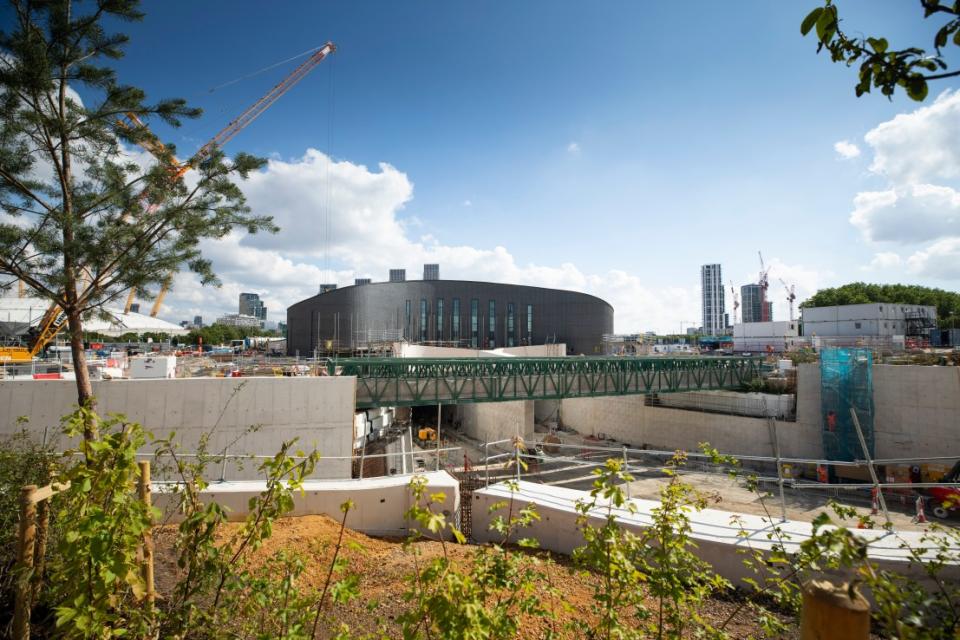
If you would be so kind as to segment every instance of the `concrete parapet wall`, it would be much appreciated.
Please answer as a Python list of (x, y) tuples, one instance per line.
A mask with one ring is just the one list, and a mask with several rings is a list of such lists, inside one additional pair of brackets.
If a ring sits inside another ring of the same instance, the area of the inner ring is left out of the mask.
[[(762, 516), (709, 509), (690, 513), (691, 538), (697, 545), (693, 552), (710, 564), (717, 573), (738, 585), (745, 586), (744, 579), (756, 579), (754, 571), (742, 564), (747, 557), (740, 552), (749, 548), (767, 552), (779, 541), (774, 531), (774, 525), (787, 536), (782, 543), (787, 552), (795, 552), (802, 542), (811, 536), (811, 523), (794, 521), (772, 523)], [(518, 532), (519, 537), (538, 539), (540, 548), (569, 555), (584, 542), (577, 522), (576, 501), (589, 498), (588, 492), (521, 481), (518, 492), (512, 494), (506, 485), (500, 483), (473, 492), (472, 514), (473, 520), (472, 535), (479, 542), (499, 540), (499, 535), (488, 530), (493, 518), (503, 513), (488, 511), (493, 504), (514, 498), (513, 512), (533, 504), (541, 519)], [(869, 555), (881, 568), (898, 572), (923, 581), (926, 577), (923, 568), (910, 561), (909, 550), (901, 547), (902, 542), (914, 547), (931, 546), (923, 541), (924, 532), (899, 532), (894, 536), (883, 530), (855, 530), (854, 535), (869, 541)], [(653, 523), (653, 509), (660, 507), (659, 501), (632, 499), (637, 511), (633, 515), (623, 508), (614, 510), (618, 521), (623, 528), (639, 534)], [(601, 499), (599, 508), (591, 512), (590, 525), (602, 526), (606, 516), (606, 506)], [(951, 564), (942, 571), (941, 578), (960, 579), (960, 567)]]
[[(252, 377), (248, 378), (217, 378), (96, 381), (93, 385), (99, 413), (120, 413), (141, 424), (160, 439), (174, 431), (184, 453), (195, 450), (202, 437), (207, 437), (209, 452), (219, 452), (228, 447), (231, 454), (275, 454), (283, 441), (299, 438), (298, 447), (305, 450), (316, 449), (325, 456), (351, 456), (354, 415), (355, 377), (312, 377), (294, 378)], [(59, 421), (76, 407), (76, 389), (74, 381), (0, 381), (0, 435), (19, 431), (18, 417), (28, 418), (27, 428), (41, 439), (46, 432), (48, 441), (54, 438), (58, 449), (67, 449), (73, 444), (59, 435)], [(318, 463), (316, 477), (349, 478), (350, 460), (327, 460)], [(256, 464), (249, 461), (240, 468), (228, 468), (227, 477), (233, 479), (257, 478)]]
[[(354, 505), (347, 517), (346, 526), (369, 535), (388, 536), (406, 536), (409, 530), (405, 514), (412, 504), (412, 495), (408, 485), (412, 476), (393, 476), (358, 480), (309, 480), (304, 483), (303, 493), (297, 492), (293, 494), (294, 507), (291, 516), (326, 515), (339, 521), (343, 516), (339, 506), (351, 499)], [(229, 510), (229, 519), (235, 521), (242, 520), (247, 516), (249, 500), (264, 491), (265, 483), (258, 481), (232, 481), (212, 484), (200, 494), (204, 503), (216, 502)], [(427, 480), (428, 494), (444, 493), (444, 501), (432, 505), (434, 510), (445, 513), (452, 522), (459, 507), (459, 483), (454, 477), (443, 471), (422, 474)], [(154, 481), (153, 503), (176, 522), (176, 514), (172, 512), (175, 504), (168, 490), (170, 485)]]
[(566, 357), (566, 345), (562, 343), (539, 345), (529, 345), (513, 347), (507, 347), (490, 350), (450, 347), (441, 347), (403, 343), (394, 343), (394, 350), (398, 357), (411, 358), (475, 358), (498, 357)]

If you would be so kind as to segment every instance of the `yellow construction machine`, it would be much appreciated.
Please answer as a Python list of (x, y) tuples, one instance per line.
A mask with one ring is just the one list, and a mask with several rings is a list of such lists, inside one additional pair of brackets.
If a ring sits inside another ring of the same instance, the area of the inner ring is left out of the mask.
[(418, 439), (422, 442), (435, 442), (437, 438), (437, 433), (435, 429), (431, 427), (421, 427), (418, 432)]
[(10, 362), (15, 363), (22, 363), (29, 362), (43, 350), (56, 336), (66, 324), (67, 318), (58, 305), (55, 304), (48, 308), (37, 327), (37, 331), (28, 338), (26, 345), (0, 345), (0, 363)]

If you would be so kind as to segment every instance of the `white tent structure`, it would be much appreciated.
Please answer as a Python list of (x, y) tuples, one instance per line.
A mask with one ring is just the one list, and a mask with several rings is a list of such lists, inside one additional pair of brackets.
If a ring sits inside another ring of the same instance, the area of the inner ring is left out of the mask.
[[(188, 330), (170, 322), (138, 313), (124, 313), (122, 309), (114, 308), (105, 308), (102, 314), (94, 314), (84, 320), (84, 330), (114, 337), (127, 333), (140, 333), (151, 332), (172, 335), (185, 335)], [(12, 338), (26, 334), (30, 327), (38, 324), (49, 306), (49, 302), (42, 298), (28, 297), (0, 297), (0, 337)]]

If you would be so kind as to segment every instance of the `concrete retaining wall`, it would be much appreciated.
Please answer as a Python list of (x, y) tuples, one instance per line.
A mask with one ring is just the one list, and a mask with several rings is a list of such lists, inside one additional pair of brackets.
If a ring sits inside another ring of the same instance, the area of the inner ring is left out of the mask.
[(463, 431), (469, 436), (478, 440), (490, 442), (513, 437), (518, 434), (525, 439), (531, 439), (534, 432), (534, 400), (492, 403), (470, 403), (457, 406), (457, 418), (461, 423)]
[[(387, 536), (404, 536), (409, 532), (405, 514), (412, 504), (412, 495), (408, 485), (412, 476), (392, 476), (358, 480), (310, 480), (304, 483), (304, 492), (293, 494), (294, 510), (286, 515), (296, 516), (324, 514), (339, 521), (343, 516), (339, 506), (351, 499), (355, 505), (347, 515), (346, 525), (350, 528), (370, 535)], [(248, 501), (264, 491), (265, 483), (256, 481), (235, 481), (211, 484), (200, 496), (204, 503), (216, 502), (228, 509), (230, 521), (244, 520), (248, 513)], [(445, 513), (452, 522), (459, 507), (459, 483), (454, 477), (443, 471), (422, 474), (427, 480), (428, 494), (443, 493), (446, 499), (433, 505), (434, 510)], [(164, 490), (170, 485), (154, 483), (153, 503), (167, 515), (175, 505), (173, 497)], [(176, 521), (176, 514), (170, 514), (171, 520)]]
[[(707, 442), (724, 453), (771, 456), (773, 452), (767, 419), (755, 418), (667, 408), (645, 406), (643, 396), (617, 396), (602, 398), (564, 399), (562, 407), (563, 423), (584, 435), (603, 436), (634, 446), (668, 450), (679, 449), (698, 451), (700, 443)], [(816, 457), (821, 449), (819, 431), (798, 422), (776, 422), (783, 457)]]
[[(299, 438), (299, 447), (305, 450), (316, 449), (326, 456), (351, 456), (354, 413), (355, 377), (256, 378), (252, 377), (154, 380), (122, 380), (93, 382), (99, 413), (120, 413), (141, 424), (160, 439), (175, 431), (183, 452), (193, 452), (202, 437), (209, 437), (208, 450), (218, 452), (228, 446), (231, 454), (275, 454), (282, 441)], [(28, 417), (27, 427), (40, 439), (46, 431), (48, 439), (55, 438), (59, 449), (68, 449), (72, 444), (59, 435), (60, 418), (74, 410), (76, 399), (75, 382), (53, 380), (49, 381), (0, 381), (0, 436), (19, 430), (18, 417)], [(350, 460), (328, 460), (319, 462), (315, 476), (322, 478), (350, 478)], [(227, 468), (227, 477), (233, 479), (258, 478), (254, 463), (246, 462), (243, 468)], [(248, 433), (249, 427), (257, 427), (256, 431)]]
[[(563, 423), (585, 434), (604, 434), (619, 441), (638, 446), (646, 444), (656, 448), (696, 450), (699, 442), (708, 442), (724, 453), (747, 455), (771, 455), (770, 440), (766, 420), (754, 418), (657, 407), (645, 407), (642, 395), (562, 400)], [(875, 365), (873, 369), (875, 412), (875, 457), (890, 458), (960, 455), (960, 367)], [(821, 458), (823, 454), (819, 364), (800, 364), (798, 368), (796, 422), (777, 422), (783, 457)]]
[[(875, 454), (876, 458), (891, 458), (960, 455), (960, 367), (897, 365), (873, 365)], [(819, 439), (822, 427), (821, 412), (820, 376), (818, 364), (801, 364), (798, 368), (798, 388), (797, 421)]]

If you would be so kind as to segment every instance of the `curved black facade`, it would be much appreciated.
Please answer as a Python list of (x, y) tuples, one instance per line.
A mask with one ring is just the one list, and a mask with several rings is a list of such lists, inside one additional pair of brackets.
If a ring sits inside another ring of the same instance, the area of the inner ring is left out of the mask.
[(290, 355), (309, 355), (315, 352), (352, 351), (374, 341), (403, 339), (415, 343), (439, 344), (486, 349), (552, 342), (565, 343), (569, 354), (603, 354), (602, 335), (613, 331), (613, 307), (595, 296), (577, 292), (518, 285), (456, 280), (423, 280), (414, 281), (370, 283), (346, 287), (313, 296), (288, 308), (287, 348)]

